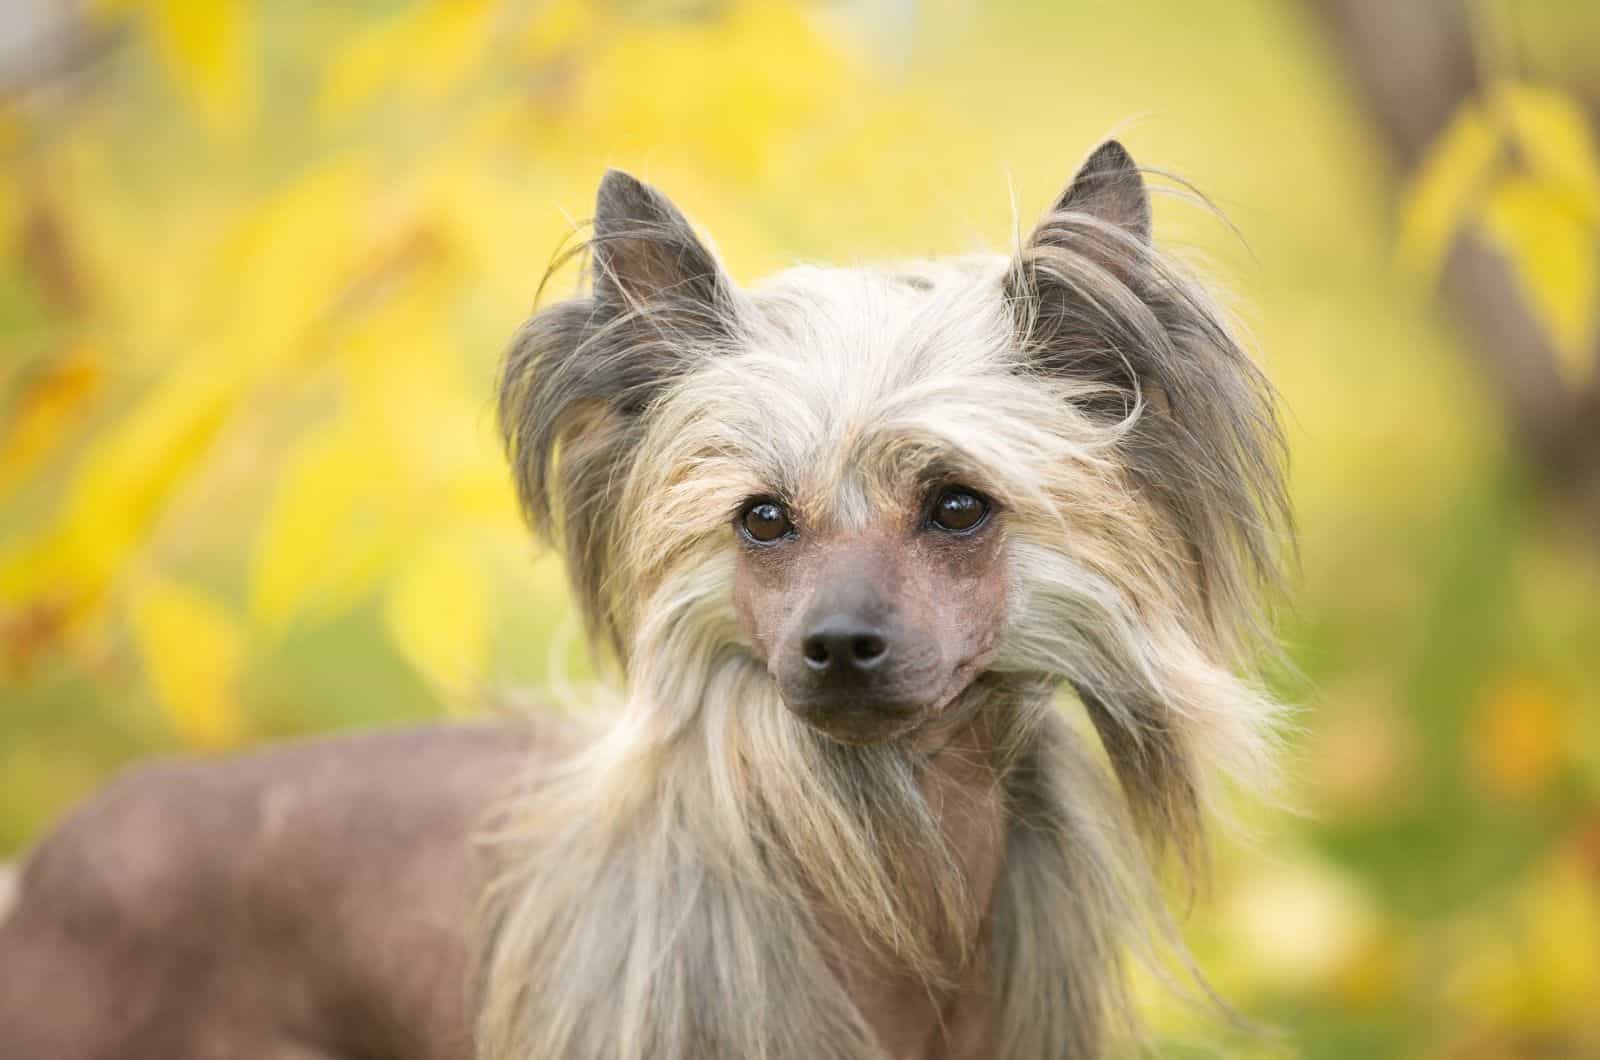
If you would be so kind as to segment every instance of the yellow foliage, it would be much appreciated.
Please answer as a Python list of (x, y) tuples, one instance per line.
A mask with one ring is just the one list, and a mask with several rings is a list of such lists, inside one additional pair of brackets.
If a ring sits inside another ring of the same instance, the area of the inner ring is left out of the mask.
[(417, 670), (440, 690), (449, 702), (472, 690), (482, 672), (488, 648), (488, 592), (482, 570), (459, 541), (443, 540), (417, 554), (390, 587), (385, 600), (385, 618), (396, 644)]
[(1559, 369), (1573, 387), (1586, 386), (1598, 369), (1594, 346), (1600, 301), (1600, 156), (1581, 107), (1569, 95), (1547, 88), (1504, 80), (1492, 87), (1485, 102), (1470, 100), (1463, 104), (1420, 164), (1402, 198), (1397, 256), (1400, 266), (1432, 280), (1464, 225), (1478, 224), (1507, 259), (1532, 310), (1548, 331)]
[(1575, 213), (1571, 199), (1558, 187), (1540, 178), (1518, 175), (1503, 180), (1489, 198), (1485, 211), (1485, 229), (1506, 256), (1526, 298), (1548, 331), (1560, 370), (1574, 386), (1586, 385), (1597, 367), (1594, 345), (1597, 301), (1600, 296), (1600, 244), (1595, 227)]
[(368, 184), (362, 161), (341, 156), (312, 167), (273, 198), (247, 212), (226, 239), (199, 291), (194, 292), (195, 303), (215, 313), (209, 324), (226, 328), (230, 343), (229, 356), (243, 361), (283, 361), (302, 353), (307, 330), (319, 322), (342, 295), (359, 262)]
[(1468, 735), (1471, 742), (1468, 756), (1482, 785), (1492, 794), (1503, 797), (1525, 797), (1535, 792), (1550, 779), (1564, 757), (1568, 738), (1566, 720), (1559, 705), (1544, 686), (1525, 680), (1512, 680), (1497, 687), (1481, 707)]
[(26, 381), (14, 403), (0, 422), (0, 498), (9, 492), (54, 452), (67, 436), (102, 382), (103, 367), (99, 353), (87, 343), (79, 342), (44, 366), (35, 377)]
[(542, 7), (539, 17), (527, 20), (520, 32), (520, 43), (524, 54), (532, 62), (542, 64), (560, 60), (566, 51), (578, 42), (592, 39), (604, 15), (590, 0), (553, 0)]
[(1549, 88), (1506, 81), (1498, 86), (1496, 99), (1530, 168), (1578, 220), (1592, 225), (1600, 221), (1600, 159), (1585, 111), (1571, 95)]
[(129, 623), (149, 680), (172, 727), (186, 746), (205, 749), (219, 749), (235, 745), (244, 733), (243, 715), (237, 699), (237, 687), (245, 653), (246, 636), (233, 615), (222, 603), (196, 589), (156, 577), (142, 578), (130, 597)]
[(98, 600), (117, 574), (128, 566), (133, 551), (142, 544), (182, 483), (202, 459), (239, 398), (242, 374), (234, 367), (216, 364), (201, 354), (174, 366), (174, 372), (155, 386), (122, 420), (90, 443), (69, 486), (66, 502), (53, 525), (0, 566), (0, 594), (13, 599), (49, 593), (80, 601)]
[(488, 0), (424, 0), (381, 26), (369, 30), (347, 47), (331, 65), (319, 93), (318, 110), (324, 122), (345, 121), (404, 75), (407, 90), (426, 99), (445, 95), (482, 57), (496, 5)]
[(1562, 851), (1536, 867), (1501, 909), (1470, 924), (1462, 930), (1460, 961), (1446, 981), (1446, 990), (1459, 1009), (1473, 1014), (1477, 1021), (1526, 1028), (1548, 1028), (1575, 1022), (1600, 1030), (1594, 999), (1600, 996), (1600, 891), (1580, 857)]
[(1501, 142), (1480, 105), (1472, 100), (1461, 106), (1418, 167), (1402, 197), (1399, 215), (1400, 227), (1396, 251), (1400, 267), (1431, 280), (1438, 273), (1454, 239), (1490, 181), (1501, 153)]
[[(585, 61), (556, 67), (542, 116), (554, 139), (545, 141), (549, 152), (571, 158), (602, 158), (669, 146), (690, 135), (716, 173), (748, 179), (768, 160), (774, 140), (804, 124), (813, 114), (835, 111), (841, 101), (869, 91), (862, 73), (824, 33), (813, 12), (791, 0), (757, 0), (727, 6), (721, 17), (675, 20), (630, 18), (591, 4), (592, 18), (568, 14), (556, 27), (579, 37), (571, 46)], [(524, 45), (528, 55), (548, 58), (556, 48), (553, 31), (528, 33)]]
[(303, 437), (287, 462), (259, 534), (250, 570), (252, 613), (270, 631), (280, 631), (295, 618), (323, 619), (339, 612), (360, 598), (397, 563), (410, 528), (384, 502), (385, 490), (394, 480), (383, 471), (387, 465), (371, 439), (339, 424)]
[(147, 0), (152, 33), (175, 81), (185, 90), (195, 110), (218, 131), (237, 131), (246, 121), (250, 95), (245, 65), (246, 12), (242, 0)]

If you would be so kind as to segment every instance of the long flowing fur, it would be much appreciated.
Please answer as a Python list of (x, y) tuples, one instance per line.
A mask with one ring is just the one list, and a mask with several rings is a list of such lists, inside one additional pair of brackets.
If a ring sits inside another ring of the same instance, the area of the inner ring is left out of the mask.
[[(1058, 208), (1016, 254), (891, 270), (796, 269), (751, 292), (734, 291), (670, 205), (651, 197), (630, 204), (642, 225), (596, 222), (596, 291), (541, 311), (522, 330), (508, 358), (500, 414), (533, 525), (561, 543), (593, 632), (613, 646), (628, 686), (624, 706), (575, 751), (532, 767), (523, 791), (503, 809), (490, 836), (498, 868), (483, 905), (479, 1047), (482, 1058), (874, 1058), (882, 1055), (846, 987), (839, 925), (877, 960), (946, 995), (974, 966), (984, 972), (997, 1058), (1097, 1057), (1132, 1027), (1123, 962), (1177, 945), (1155, 881), (1163, 848), (1197, 868), (1208, 772), (1257, 781), (1267, 772), (1275, 703), (1246, 678), (1263, 643), (1257, 587), (1274, 578), (1285, 512), (1272, 396), (1202, 287), (1141, 240), (1093, 213)], [(994, 662), (950, 710), (988, 726), (980, 765), (993, 779), (1005, 816), (1003, 868), (989, 908), (971, 895), (925, 780), (943, 751), (906, 741), (859, 748), (831, 742), (794, 719), (743, 637), (734, 612), (728, 517), (743, 496), (776, 489), (855, 521), (932, 468), (958, 471), (1004, 505), (1010, 587), (1007, 623)], [(1117, 783), (1064, 715), (1057, 690), (1071, 687), (1088, 713)], [(643, 246), (650, 285), (623, 282)]]

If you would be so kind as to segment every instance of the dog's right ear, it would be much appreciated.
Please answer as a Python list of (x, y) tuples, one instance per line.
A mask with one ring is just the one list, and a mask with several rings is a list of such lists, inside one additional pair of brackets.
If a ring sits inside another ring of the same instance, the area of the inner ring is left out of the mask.
[(610, 170), (599, 185), (592, 237), (586, 245), (592, 260), (592, 293), (547, 306), (523, 324), (505, 358), (499, 398), (499, 418), (524, 512), (536, 533), (561, 546), (574, 592), (593, 633), (603, 636), (624, 658), (627, 636), (619, 594), (628, 591), (609, 576), (622, 532), (617, 523), (620, 496), (644, 431), (644, 421), (653, 400), (711, 350), (726, 346), (738, 323), (738, 294), (713, 255), (674, 205), (662, 193), (622, 172)]

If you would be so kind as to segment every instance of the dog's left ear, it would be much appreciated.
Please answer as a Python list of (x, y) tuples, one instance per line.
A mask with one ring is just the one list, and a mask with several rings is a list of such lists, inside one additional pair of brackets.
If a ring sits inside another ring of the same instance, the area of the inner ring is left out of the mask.
[(1125, 148), (1115, 140), (1105, 141), (1092, 152), (1020, 248), (1005, 279), (1007, 301), (1018, 312), (1019, 340), (1033, 367), (1099, 384), (1103, 389), (1086, 400), (1091, 412), (1115, 419), (1126, 415), (1136, 394), (1158, 409), (1166, 409), (1173, 394), (1172, 364), (1138, 339), (1136, 318), (1147, 317), (1155, 270), (1150, 201), (1141, 171)]
[(1141, 264), (1151, 240), (1152, 223), (1150, 202), (1143, 176), (1127, 150), (1116, 139), (1103, 142), (1089, 156), (1024, 245), (1024, 255), (1036, 250), (1053, 248), (1076, 252), (1130, 285), (1137, 282)]
[[(1019, 249), (1004, 279), (1005, 302), (1013, 313), (1018, 368), (1063, 382), (1063, 395), (1079, 413), (1112, 432), (1130, 485), (1129, 496), (1145, 503), (1174, 547), (1159, 563), (1158, 590), (1130, 566), (1120, 589), (1130, 602), (1178, 590), (1183, 599), (1164, 615), (1168, 630), (1177, 629), (1204, 666), (1186, 689), (1142, 680), (1137, 664), (1073, 678), (1136, 814), (1153, 835), (1177, 838), (1195, 834), (1199, 819), (1199, 758), (1211, 737), (1199, 717), (1228, 718), (1250, 712), (1251, 693), (1228, 677), (1230, 667), (1252, 665), (1252, 652), (1267, 638), (1256, 588), (1279, 579), (1278, 537), (1289, 522), (1282, 472), (1282, 442), (1271, 388), (1233, 334), (1227, 318), (1206, 291), (1152, 245), (1150, 204), (1141, 172), (1122, 145), (1110, 140), (1094, 150), (1050, 211)], [(1169, 634), (1153, 627), (1150, 639)]]

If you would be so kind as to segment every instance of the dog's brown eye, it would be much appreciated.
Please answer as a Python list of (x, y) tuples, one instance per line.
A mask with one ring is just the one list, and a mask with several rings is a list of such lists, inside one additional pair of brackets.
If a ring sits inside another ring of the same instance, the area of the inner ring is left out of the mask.
[(979, 496), (965, 489), (950, 488), (943, 491), (936, 499), (931, 518), (935, 526), (946, 531), (959, 532), (973, 529), (983, 521), (989, 510), (988, 504)]
[(768, 500), (757, 502), (746, 509), (740, 520), (742, 528), (749, 537), (760, 543), (771, 543), (791, 532), (793, 528), (788, 514), (784, 507), (776, 502)]

